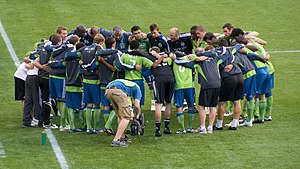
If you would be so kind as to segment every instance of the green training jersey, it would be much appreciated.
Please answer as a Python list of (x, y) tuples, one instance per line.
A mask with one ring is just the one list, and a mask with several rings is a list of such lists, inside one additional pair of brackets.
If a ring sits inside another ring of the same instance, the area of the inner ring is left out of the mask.
[[(175, 78), (175, 90), (182, 89), (190, 88), (194, 88), (194, 83), (193, 72), (191, 68), (188, 68), (181, 65), (176, 64), (178, 63), (173, 62), (173, 70)], [(184, 60), (190, 60), (185, 56), (180, 59)]]
[[(137, 64), (147, 68), (151, 68), (153, 62), (146, 58), (141, 56), (132, 55), (128, 54), (123, 54), (125, 55), (122, 55), (121, 59), (123, 63), (129, 65), (133, 65), (131, 66), (137, 65)], [(125, 79), (130, 80), (142, 80), (142, 70), (125, 70)]]

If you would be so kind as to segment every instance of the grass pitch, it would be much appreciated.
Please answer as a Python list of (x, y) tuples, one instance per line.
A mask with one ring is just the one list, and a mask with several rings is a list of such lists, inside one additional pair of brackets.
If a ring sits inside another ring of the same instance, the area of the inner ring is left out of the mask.
[[(149, 109), (150, 100), (146, 99), (145, 111), (147, 123), (145, 135), (139, 140), (134, 137), (128, 148), (113, 148), (109, 146), (113, 137), (102, 134), (98, 135), (88, 135), (84, 133), (65, 133), (54, 130), (53, 132), (65, 156), (70, 168), (299, 168), (300, 162), (299, 158), (300, 152), (299, 113), (299, 100), (300, 58), (298, 53), (278, 53), (271, 55), (271, 60), (276, 69), (276, 87), (274, 91), (273, 122), (267, 122), (262, 125), (255, 125), (250, 128), (240, 128), (236, 131), (215, 131), (213, 135), (188, 134), (184, 135), (172, 134), (158, 138), (154, 138), (154, 115)], [(234, 26), (249, 30), (254, 30), (260, 32), (260, 37), (268, 42), (266, 51), (299, 50), (299, 38), (298, 31), (300, 24), (299, 12), (300, 4), (296, 1), (291, 0), (265, 1), (201, 1), (194, 0), (188, 1), (139, 1), (135, 0), (127, 1), (66, 1), (40, 1), (0, 0), (0, 18), (20, 60), (28, 50), (32, 50), (33, 43), (52, 34), (59, 25), (64, 25), (70, 30), (74, 29), (79, 23), (90, 27), (94, 25), (108, 29), (119, 24), (123, 29), (128, 30), (135, 24), (140, 26), (144, 32), (148, 32), (149, 23), (157, 22), (160, 26), (163, 33), (167, 36), (169, 28), (178, 27), (183, 32), (188, 32), (192, 25), (205, 25), (210, 32), (221, 32), (222, 25), (226, 22), (232, 22)], [(2, 37), (0, 37), (0, 54), (1, 58), (0, 85), (0, 141), (6, 154), (6, 158), (0, 158), (0, 168), (60, 168), (49, 142), (45, 146), (41, 145), (41, 128), (26, 129), (21, 128), (22, 115), (20, 102), (14, 102), (14, 89), (13, 74), (16, 69), (8, 52)], [(175, 132), (178, 126), (174, 112), (171, 121), (171, 129)], [(196, 114), (194, 124), (194, 128), (200, 125)], [(53, 122), (59, 122), (56, 117)]]

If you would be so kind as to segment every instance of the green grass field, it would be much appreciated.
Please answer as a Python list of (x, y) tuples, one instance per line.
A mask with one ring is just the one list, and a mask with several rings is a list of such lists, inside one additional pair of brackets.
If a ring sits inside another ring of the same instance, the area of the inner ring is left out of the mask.
[[(274, 103), (272, 115), (273, 121), (247, 128), (240, 128), (236, 131), (215, 131), (213, 135), (188, 134), (184, 135), (172, 134), (158, 138), (154, 138), (154, 115), (150, 110), (150, 100), (147, 96), (145, 110), (147, 123), (145, 135), (139, 140), (134, 137), (128, 148), (111, 148), (110, 144), (113, 137), (104, 134), (94, 135), (88, 135), (84, 133), (66, 133), (52, 130), (67, 161), (69, 168), (299, 168), (300, 164), (299, 100), (300, 60), (299, 53), (274, 53), (271, 60), (276, 69), (276, 87), (273, 92), (274, 98)], [(119, 24), (123, 29), (128, 30), (135, 24), (140, 26), (144, 32), (148, 32), (149, 23), (156, 22), (160, 25), (162, 33), (167, 35), (170, 28), (177, 27), (183, 32), (188, 32), (192, 25), (205, 25), (210, 32), (221, 32), (222, 25), (226, 22), (232, 22), (235, 27), (240, 27), (246, 30), (254, 30), (260, 32), (260, 37), (268, 42), (266, 51), (300, 50), (299, 44), (300, 38), (298, 33), (300, 25), (300, 19), (299, 15), (300, 3), (294, 0), (238, 1), (205, 1), (201, 0), (181, 1), (140, 1), (136, 0), (124, 1), (69, 1), (65, 0), (57, 1), (42, 1), (0, 0), (0, 19), (20, 60), (28, 50), (32, 50), (35, 42), (55, 32), (57, 26), (64, 25), (70, 30), (74, 29), (79, 23), (90, 27), (94, 25), (108, 29)], [(0, 155), (0, 168), (61, 168), (49, 142), (45, 145), (41, 145), (41, 128), (21, 129), (22, 121), (21, 103), (14, 101), (14, 88), (13, 75), (16, 69), (1, 35), (0, 40), (0, 126), (0, 144), (5, 152), (5, 159)], [(178, 126), (175, 114), (172, 114), (171, 129), (175, 132)], [(194, 128), (200, 125), (196, 114), (194, 124)], [(59, 122), (56, 116), (53, 122)]]

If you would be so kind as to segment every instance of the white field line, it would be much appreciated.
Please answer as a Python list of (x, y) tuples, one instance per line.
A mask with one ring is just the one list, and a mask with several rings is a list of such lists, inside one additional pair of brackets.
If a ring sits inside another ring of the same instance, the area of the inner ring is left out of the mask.
[[(47, 130), (46, 131), (47, 135), (49, 139), (53, 150), (60, 165), (62, 169), (68, 169), (67, 161), (66, 161), (64, 156), (60, 148), (56, 139), (52, 133), (50, 129), (49, 129)], [(1, 19), (0, 21), (0, 28), (1, 34), (6, 44), (10, 54), (17, 68), (20, 66), (20, 62), (12, 46), (8, 37), (2, 24)], [(0, 154), (1, 152), (1, 146), (0, 148)]]
[(283, 53), (299, 53), (300, 51), (300, 50), (287, 50), (285, 51), (269, 51), (270, 54)]
[(4, 148), (1, 142), (0, 143), (0, 158), (6, 158), (6, 154), (4, 150)]
[(17, 56), (11, 43), (2, 24), (1, 19), (0, 22), (0, 31), (3, 38), (6, 44), (8, 50), (14, 63), (17, 68), (20, 66), (20, 62)]

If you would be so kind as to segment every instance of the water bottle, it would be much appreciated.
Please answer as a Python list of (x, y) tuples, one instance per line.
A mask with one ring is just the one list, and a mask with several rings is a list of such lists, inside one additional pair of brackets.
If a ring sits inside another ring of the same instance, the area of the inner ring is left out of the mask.
[(41, 139), (42, 145), (46, 145), (46, 132), (47, 131), (43, 130)]

